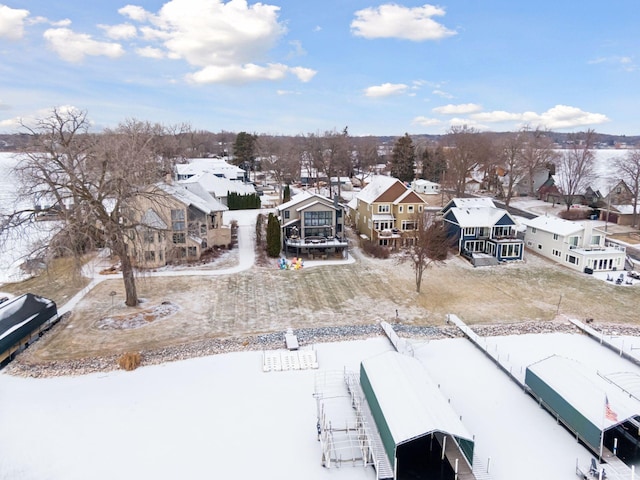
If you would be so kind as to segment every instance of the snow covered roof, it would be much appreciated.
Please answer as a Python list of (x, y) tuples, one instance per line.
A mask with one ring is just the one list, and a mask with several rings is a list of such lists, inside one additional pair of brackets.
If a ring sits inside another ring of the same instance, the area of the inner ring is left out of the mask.
[[(550, 387), (594, 425), (607, 429), (639, 414), (640, 414), (640, 402), (631, 397), (614, 384), (604, 379), (595, 369), (589, 368), (578, 361), (557, 355), (553, 355), (545, 359), (526, 367)], [(608, 400), (610, 408), (615, 415), (605, 416), (605, 401)]]
[(496, 208), (496, 207), (492, 199), (487, 197), (470, 197), (468, 198), (453, 198), (449, 203), (454, 207), (462, 208), (473, 207), (489, 207)]
[(218, 198), (226, 197), (229, 192), (233, 192), (242, 195), (257, 193), (253, 184), (244, 183), (240, 181), (235, 181), (225, 177), (219, 177), (210, 172), (200, 172), (187, 179), (178, 181), (179, 183), (187, 185), (189, 184), (198, 183), (208, 192)]
[(366, 203), (372, 203), (382, 194), (394, 184), (400, 181), (396, 178), (382, 175), (376, 175), (371, 178), (370, 182), (357, 196), (358, 199)]
[[(613, 205), (611, 206), (620, 213), (626, 215), (633, 215), (634, 211), (634, 205), (632, 204), (626, 204), (624, 205)], [(640, 213), (640, 209), (636, 206), (636, 213)]]
[(533, 219), (522, 220), (526, 225), (544, 231), (564, 236), (579, 232), (585, 229), (583, 226), (574, 222), (562, 219), (558, 217), (543, 215), (544, 216), (539, 216)]
[[(508, 211), (494, 207), (480, 206), (473, 206), (475, 207), (451, 208), (450, 211), (455, 217), (460, 228), (494, 226), (500, 219), (506, 215), (509, 216)], [(515, 219), (512, 223), (516, 224)]]
[(396, 445), (432, 432), (437, 431), (449, 433), (457, 437), (469, 440), (473, 438), (464, 426), (424, 367), (417, 359), (394, 351), (390, 351), (361, 361), (367, 376)]
[(316, 196), (317, 199), (315, 203), (321, 202), (328, 205), (331, 201), (331, 200), (321, 195), (315, 194), (308, 191), (304, 191), (300, 193), (293, 196), (290, 201), (284, 203), (277, 207), (280, 211), (289, 209), (296, 206), (302, 202), (312, 198)]
[(178, 176), (192, 176), (204, 172), (208, 172), (214, 174), (224, 175), (226, 178), (233, 179), (244, 177), (244, 170), (234, 165), (229, 164), (228, 162), (222, 159), (212, 158), (194, 158), (186, 160), (189, 163), (180, 164), (176, 164), (175, 168)]
[[(193, 206), (206, 213), (211, 213), (228, 210), (228, 207), (222, 204), (205, 191), (198, 183), (190, 184), (172, 184), (160, 183), (155, 185), (187, 206)], [(187, 187), (193, 190), (191, 192)]]

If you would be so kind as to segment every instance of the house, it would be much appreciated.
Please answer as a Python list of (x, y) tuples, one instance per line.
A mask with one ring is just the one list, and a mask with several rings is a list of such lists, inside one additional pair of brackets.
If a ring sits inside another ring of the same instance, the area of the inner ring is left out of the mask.
[(231, 247), (231, 229), (223, 224), (223, 212), (228, 208), (212, 197), (198, 183), (190, 185), (190, 190), (179, 184), (161, 183), (151, 187), (152, 195), (141, 195), (135, 199), (135, 209), (140, 212), (140, 218), (136, 226), (137, 233), (127, 246), (135, 266), (149, 268), (156, 268), (174, 262), (199, 260), (207, 249), (216, 246)]
[(290, 201), (277, 206), (278, 216), (282, 231), (283, 250), (287, 253), (292, 253), (299, 257), (303, 255), (312, 259), (317, 258), (325, 259), (331, 256), (346, 257), (348, 244), (344, 228), (344, 208), (335, 200), (331, 200), (321, 195), (305, 191), (292, 197)]
[(440, 188), (440, 184), (423, 179), (417, 179), (412, 182), (411, 187), (414, 191), (420, 194), (441, 194)]
[(253, 184), (230, 179), (224, 176), (219, 176), (207, 171), (203, 171), (177, 182), (188, 190), (195, 188), (191, 186), (197, 184), (201, 185), (207, 193), (223, 205), (228, 206), (228, 193), (235, 193), (239, 195), (251, 195), (257, 193)]
[(427, 204), (418, 194), (396, 178), (387, 176), (376, 175), (371, 177), (370, 183), (349, 202), (356, 230), (363, 236), (381, 246), (387, 246), (393, 249), (413, 243), (414, 238), (412, 233), (415, 229), (415, 215), (424, 213)]
[(453, 198), (441, 211), (443, 220), (447, 229), (449, 237), (456, 240), (458, 251), (470, 259), (474, 266), (495, 265), (503, 261), (509, 261), (522, 260), (524, 247), (523, 240), (517, 237), (517, 222), (506, 210), (496, 207), (490, 198), (480, 197), (478, 198)]
[(640, 205), (636, 205), (634, 209), (634, 203), (629, 204), (619, 205), (611, 205), (600, 210), (600, 220), (610, 223), (627, 226), (634, 226), (634, 211), (636, 223), (640, 217)]
[(235, 181), (244, 181), (246, 172), (238, 166), (230, 164), (225, 159), (215, 158), (194, 158), (187, 159), (187, 163), (180, 164), (176, 164), (175, 169), (175, 180), (185, 180), (202, 172), (208, 172), (218, 177), (225, 178)]
[(527, 226), (525, 237), (526, 246), (533, 251), (556, 262), (578, 271), (588, 271), (584, 269), (595, 271), (601, 271), (624, 270), (626, 255), (625, 248), (615, 244), (611, 244), (606, 241), (606, 233), (596, 228), (592, 222), (574, 222), (551, 216), (541, 216), (524, 222)]

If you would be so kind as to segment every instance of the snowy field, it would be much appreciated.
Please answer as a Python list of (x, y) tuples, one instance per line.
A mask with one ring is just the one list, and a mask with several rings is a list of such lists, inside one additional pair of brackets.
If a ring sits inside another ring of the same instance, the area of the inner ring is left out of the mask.
[[(320, 446), (316, 438), (316, 405), (313, 396), (316, 373), (358, 369), (360, 360), (392, 349), (386, 338), (316, 345), (320, 370), (263, 373), (261, 352), (232, 353), (124, 371), (48, 379), (17, 378), (0, 373), (0, 480), (153, 479), (255, 478), (276, 479), (375, 479), (374, 469), (348, 466), (337, 469), (324, 469), (320, 463)], [(477, 455), (495, 480), (539, 480), (542, 471), (546, 480), (574, 479), (576, 459), (586, 466), (592, 455), (466, 339), (413, 342), (416, 354), (475, 438)], [(552, 352), (578, 359), (604, 372), (623, 371), (638, 372), (638, 368), (583, 335), (549, 334), (494, 337), (489, 340), (513, 362), (515, 368), (546, 357)]]

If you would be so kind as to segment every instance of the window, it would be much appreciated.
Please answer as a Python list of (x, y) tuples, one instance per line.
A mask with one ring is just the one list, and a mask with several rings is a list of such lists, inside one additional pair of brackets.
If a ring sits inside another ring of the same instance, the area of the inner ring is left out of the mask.
[(559, 237), (559, 235), (557, 234), (553, 234), (553, 240), (556, 240), (557, 241)]
[(194, 246), (190, 246), (188, 247), (187, 248), (187, 255), (190, 257), (197, 257), (197, 248)]
[(388, 246), (389, 244), (389, 240), (386, 238), (380, 238), (379, 241), (379, 245), (382, 246)]
[(144, 242), (147, 243), (154, 243), (155, 237), (155, 233), (153, 230), (147, 229), (144, 232)]
[(378, 205), (378, 213), (389, 213), (390, 211), (390, 207), (387, 203), (387, 205)]
[(289, 219), (290, 217), (290, 212), (289, 210), (285, 210), (284, 213), (284, 219)]
[(474, 236), (475, 234), (475, 227), (467, 227), (463, 229), (463, 235), (466, 236)]
[(593, 235), (591, 239), (591, 244), (594, 245), (600, 245), (600, 240), (601, 236), (599, 235)]
[(176, 244), (183, 244), (186, 242), (186, 238), (185, 233), (173, 233), (172, 238), (173, 243)]
[(333, 217), (331, 211), (309, 211), (304, 213), (304, 226), (331, 226)]
[(172, 228), (173, 231), (185, 231), (185, 211), (182, 209), (177, 209), (175, 210), (171, 210), (171, 214)]
[(494, 228), (494, 236), (497, 237), (506, 237), (511, 236), (512, 232), (511, 227), (509, 226), (497, 226), (495, 227)]
[(414, 205), (408, 205), (407, 208), (407, 212), (410, 213), (414, 213)]
[(542, 244), (538, 244), (537, 247), (539, 250), (542, 250), (543, 248)]
[(567, 255), (566, 257), (566, 261), (569, 263), (576, 265), (580, 264), (579, 263), (579, 259), (576, 257), (572, 255)]
[(418, 212), (421, 213), (422, 213), (423, 209), (423, 207), (424, 206), (420, 205), (418, 207)]
[(398, 210), (399, 213), (403, 213), (404, 210), (403, 205), (399, 205)]
[(403, 220), (402, 222), (401, 229), (404, 231), (411, 230), (415, 230), (416, 226), (415, 222), (410, 220)]
[(558, 250), (554, 250), (556, 249), (552, 250), (552, 254), (557, 257), (561, 257), (561, 252)]
[(501, 258), (515, 258), (519, 257), (520, 253), (520, 244), (505, 244), (501, 246)]
[(538, 230), (534, 227), (530, 227), (531, 229), (531, 233), (535, 234), (537, 231)]
[(151, 261), (155, 261), (155, 251), (145, 251), (144, 254), (144, 260), (148, 262)]
[(579, 237), (577, 236), (572, 236), (571, 238), (570, 236), (568, 242), (570, 246), (575, 247), (578, 245)]

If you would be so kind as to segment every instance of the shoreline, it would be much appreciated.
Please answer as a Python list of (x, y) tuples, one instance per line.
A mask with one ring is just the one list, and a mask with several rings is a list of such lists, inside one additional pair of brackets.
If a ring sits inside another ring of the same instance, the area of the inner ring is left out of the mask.
[[(140, 367), (227, 353), (284, 349), (284, 331), (272, 333), (238, 337), (216, 338), (140, 352), (141, 362)], [(76, 376), (119, 370), (118, 359), (122, 354), (71, 360), (57, 360), (41, 362), (33, 362), (30, 354), (31, 349), (27, 349), (4, 368), (4, 373), (14, 376), (29, 378), (49, 378), (65, 376)], [(293, 329), (302, 348), (308, 348), (317, 343), (327, 343), (353, 341), (385, 336), (379, 324)], [(532, 334), (561, 333), (581, 333), (579, 329), (564, 319), (560, 318), (552, 321), (529, 321), (517, 323), (487, 325), (483, 324), (469, 325), (478, 335), (487, 337)], [(434, 340), (464, 337), (463, 333), (454, 325), (430, 326), (418, 326), (393, 323), (393, 327), (400, 337), (418, 340), (423, 339)], [(593, 324), (593, 328), (605, 332), (609, 330), (617, 335), (640, 336), (640, 327), (623, 324)]]

